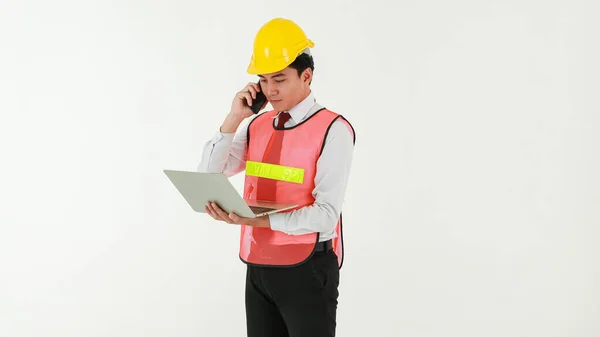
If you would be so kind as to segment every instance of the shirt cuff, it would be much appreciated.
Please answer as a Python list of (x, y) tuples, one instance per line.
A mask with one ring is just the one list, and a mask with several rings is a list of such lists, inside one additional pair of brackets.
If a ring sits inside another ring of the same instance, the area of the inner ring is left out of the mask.
[(276, 230), (282, 232), (287, 233), (285, 225), (285, 214), (283, 213), (273, 213), (275, 214), (270, 214), (268, 215), (270, 223), (270, 227), (272, 230)]
[(232, 140), (234, 137), (235, 133), (223, 133), (219, 131), (220, 132), (217, 132), (213, 138), (213, 143), (216, 143), (224, 139), (227, 140)]
[(226, 148), (228, 149), (231, 145), (233, 142), (235, 133), (223, 133), (219, 131), (219, 132), (215, 133), (215, 134), (211, 140), (210, 144), (218, 149)]

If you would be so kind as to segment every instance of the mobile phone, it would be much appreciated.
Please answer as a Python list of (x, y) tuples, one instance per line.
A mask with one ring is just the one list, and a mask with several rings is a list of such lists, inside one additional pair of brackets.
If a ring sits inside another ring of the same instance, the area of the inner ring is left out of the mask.
[[(257, 114), (263, 106), (267, 100), (267, 99), (261, 88), (261, 90), (256, 94), (256, 98), (252, 100), (252, 104), (250, 107), (254, 114)], [(260, 80), (257, 84), (258, 84), (260, 88)]]

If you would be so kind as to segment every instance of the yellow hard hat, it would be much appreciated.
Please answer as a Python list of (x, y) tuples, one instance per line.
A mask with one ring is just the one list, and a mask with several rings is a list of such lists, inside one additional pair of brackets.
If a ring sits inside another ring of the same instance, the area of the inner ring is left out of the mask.
[(314, 47), (314, 43), (307, 37), (302, 29), (297, 24), (290, 20), (281, 18), (275, 18), (263, 25), (258, 32), (254, 41), (253, 54), (247, 70), (248, 74), (266, 74), (281, 71), (293, 62), (305, 49)]

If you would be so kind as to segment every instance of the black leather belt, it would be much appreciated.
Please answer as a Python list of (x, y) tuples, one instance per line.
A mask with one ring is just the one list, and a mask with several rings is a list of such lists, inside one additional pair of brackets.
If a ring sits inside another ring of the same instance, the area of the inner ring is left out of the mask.
[(321, 252), (331, 250), (333, 247), (332, 240), (328, 240), (326, 241), (317, 243), (315, 248), (315, 252)]

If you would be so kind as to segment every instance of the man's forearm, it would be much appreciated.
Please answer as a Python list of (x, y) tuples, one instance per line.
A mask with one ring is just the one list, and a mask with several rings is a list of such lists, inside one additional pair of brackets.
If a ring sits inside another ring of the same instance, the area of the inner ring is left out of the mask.
[(257, 218), (256, 219), (256, 223), (255, 221), (254, 227), (269, 228), (270, 228), (270, 220), (269, 216), (262, 216)]
[(221, 124), (220, 132), (225, 133), (235, 133), (243, 120), (236, 116), (229, 114), (225, 119), (222, 125)]

